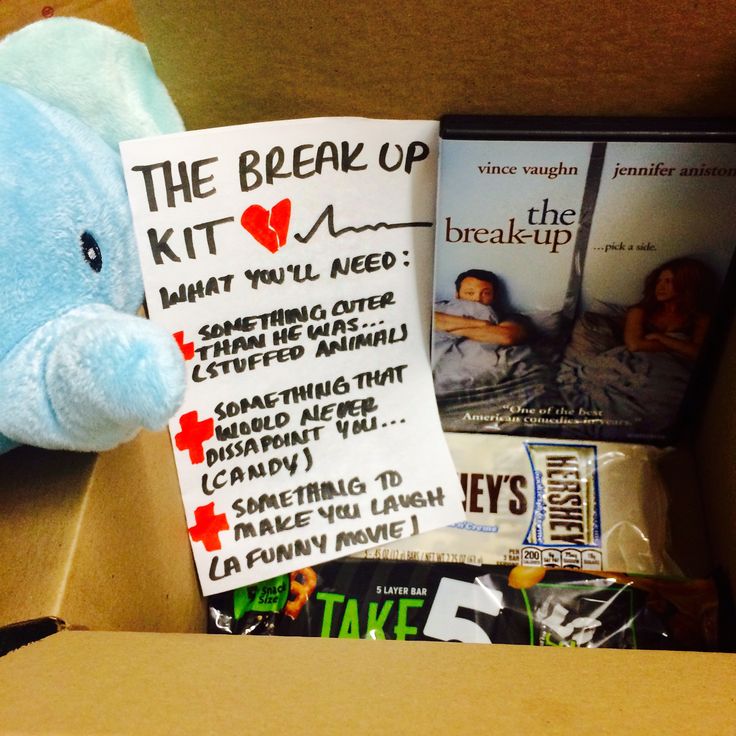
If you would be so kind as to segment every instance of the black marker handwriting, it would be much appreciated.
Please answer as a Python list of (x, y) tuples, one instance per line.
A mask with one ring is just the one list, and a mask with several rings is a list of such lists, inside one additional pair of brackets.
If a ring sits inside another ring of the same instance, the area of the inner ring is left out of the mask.
[(421, 227), (433, 227), (433, 222), (419, 222), (389, 223), (381, 222), (374, 224), (368, 224), (361, 226), (349, 226), (336, 230), (334, 224), (334, 205), (330, 204), (322, 212), (306, 235), (294, 234), (294, 239), (301, 243), (305, 244), (309, 242), (326, 220), (329, 234), (335, 239), (348, 232), (352, 232), (359, 233), (368, 230), (376, 231), (380, 229), (412, 228)]

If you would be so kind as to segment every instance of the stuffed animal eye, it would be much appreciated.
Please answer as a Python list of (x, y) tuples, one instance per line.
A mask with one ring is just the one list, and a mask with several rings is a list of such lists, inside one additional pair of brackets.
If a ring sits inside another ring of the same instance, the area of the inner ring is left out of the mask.
[(92, 234), (88, 231), (84, 231), (80, 237), (81, 250), (84, 258), (93, 271), (100, 273), (102, 266), (102, 256), (100, 247)]

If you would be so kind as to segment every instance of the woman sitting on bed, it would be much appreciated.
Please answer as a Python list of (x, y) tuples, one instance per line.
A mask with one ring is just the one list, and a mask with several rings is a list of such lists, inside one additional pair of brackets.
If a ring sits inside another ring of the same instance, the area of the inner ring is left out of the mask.
[(696, 358), (704, 340), (710, 323), (711, 303), (712, 296), (715, 292), (715, 279), (710, 270), (697, 259), (683, 257), (671, 260), (663, 264), (648, 275), (645, 281), (643, 299), (627, 311), (624, 329), (624, 342), (630, 352), (668, 352), (685, 358), (691, 361)]

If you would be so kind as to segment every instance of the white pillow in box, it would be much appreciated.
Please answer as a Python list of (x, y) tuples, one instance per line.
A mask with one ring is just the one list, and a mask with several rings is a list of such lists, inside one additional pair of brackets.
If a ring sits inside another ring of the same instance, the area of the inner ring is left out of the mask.
[(445, 433), (465, 494), (466, 521), (370, 550), (360, 555), (372, 559), (463, 562), (474, 564), (504, 564), (591, 569), (642, 574), (680, 574), (666, 553), (667, 531), (667, 502), (664, 486), (658, 470), (658, 459), (665, 450), (644, 446), (525, 438), (483, 434)]

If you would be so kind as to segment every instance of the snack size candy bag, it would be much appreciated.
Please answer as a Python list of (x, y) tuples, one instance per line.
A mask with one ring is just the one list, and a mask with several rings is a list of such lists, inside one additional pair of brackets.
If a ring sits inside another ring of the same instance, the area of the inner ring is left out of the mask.
[[(288, 597), (300, 599), (300, 607), (254, 614), (253, 609), (238, 616), (233, 605), (243, 593), (217, 595), (209, 599), (210, 633), (246, 634), (259, 633), (290, 636), (449, 641), (579, 647), (705, 650), (716, 649), (717, 593), (711, 580), (671, 580), (559, 569), (441, 563), (436, 564), (345, 559), (323, 564), (306, 575), (315, 585), (307, 596), (291, 593)], [(294, 574), (301, 579), (305, 570)]]

